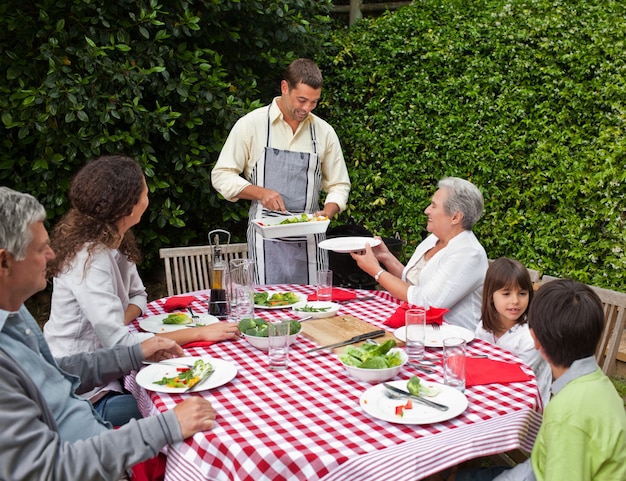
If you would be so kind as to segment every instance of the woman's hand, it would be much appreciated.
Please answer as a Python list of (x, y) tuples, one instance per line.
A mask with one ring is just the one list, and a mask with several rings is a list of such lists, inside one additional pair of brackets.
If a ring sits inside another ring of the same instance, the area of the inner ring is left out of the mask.
[(193, 328), (198, 331), (203, 340), (210, 341), (238, 340), (241, 336), (237, 323), (223, 322), (219, 322), (206, 326)]
[[(355, 260), (359, 268), (368, 274), (373, 277), (380, 271), (381, 267), (379, 262), (372, 248), (369, 243), (366, 243), (364, 251), (354, 252), (350, 252), (351, 257)], [(380, 243), (383, 245), (385, 243)]]

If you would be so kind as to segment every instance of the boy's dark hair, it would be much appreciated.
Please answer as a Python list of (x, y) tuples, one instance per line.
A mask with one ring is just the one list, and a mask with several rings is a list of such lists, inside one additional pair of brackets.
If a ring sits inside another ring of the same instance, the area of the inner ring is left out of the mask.
[(572, 280), (563, 279), (550, 282), (540, 287), (535, 296), (528, 314), (528, 323), (540, 343), (547, 358), (555, 366), (568, 368), (576, 360), (589, 357), (594, 355), (604, 327), (604, 314), (601, 302), (596, 293), (586, 285)]
[[(520, 289), (528, 291), (529, 302), (528, 307), (532, 303), (534, 291), (532, 282), (527, 269), (523, 264), (516, 260), (504, 257), (501, 257), (492, 262), (487, 271), (483, 287), (483, 292), (481, 312), (481, 319), (485, 330), (492, 332), (498, 330), (501, 326), (498, 313), (495, 308), (493, 300), (493, 296), (496, 291), (505, 288), (512, 288), (519, 287)], [(518, 322), (520, 325), (526, 322), (526, 317), (528, 310), (527, 306), (527, 311), (523, 313)]]

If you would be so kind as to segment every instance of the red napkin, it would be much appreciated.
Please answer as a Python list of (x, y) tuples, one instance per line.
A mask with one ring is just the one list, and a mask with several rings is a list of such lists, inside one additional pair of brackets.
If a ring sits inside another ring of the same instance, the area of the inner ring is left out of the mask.
[(180, 309), (184, 309), (190, 305), (192, 301), (196, 300), (196, 296), (174, 296), (167, 299), (163, 304), (163, 308), (166, 312), (170, 312), (174, 310)]
[[(401, 327), (405, 325), (405, 317), (406, 311), (414, 306), (405, 302), (401, 305), (398, 308), (383, 324), (395, 328)], [(437, 324), (441, 325), (443, 322), (443, 315), (450, 310), (446, 308), (439, 308), (431, 307), (426, 312), (426, 324)]]
[(189, 348), (201, 347), (203, 348), (208, 347), (216, 343), (216, 341), (194, 341), (196, 342), (192, 342), (182, 345), (182, 348), (186, 349)]
[(145, 461), (138, 463), (132, 467), (132, 477), (133, 481), (160, 481), (164, 479), (166, 462), (166, 457), (163, 453), (159, 453), (158, 455)]
[(524, 372), (519, 364), (512, 363), (482, 358), (478, 358), (466, 357), (466, 386), (482, 385), (495, 383), (508, 384), (506, 383), (527, 381), (533, 378)]
[[(331, 301), (338, 301), (351, 300), (357, 297), (356, 293), (351, 291), (347, 291), (343, 289), (337, 288), (332, 288)], [(313, 301), (317, 300), (317, 294), (313, 293), (308, 296), (306, 300)]]

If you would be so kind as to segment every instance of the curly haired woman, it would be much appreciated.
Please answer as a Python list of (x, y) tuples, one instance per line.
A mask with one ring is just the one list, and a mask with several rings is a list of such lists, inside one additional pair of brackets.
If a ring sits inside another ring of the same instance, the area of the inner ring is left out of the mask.
[[(57, 257), (48, 263), (48, 274), (54, 277), (50, 319), (44, 327), (45, 336), (55, 356), (94, 351), (102, 347), (110, 347), (118, 344), (133, 345), (155, 334), (131, 333), (126, 325), (145, 311), (147, 300), (146, 291), (137, 271), (137, 264), (140, 260), (139, 248), (130, 229), (139, 222), (148, 205), (148, 189), (142, 169), (134, 159), (120, 155), (102, 156), (85, 165), (73, 179), (68, 193), (72, 207), (53, 229), (50, 243)], [(125, 394), (120, 384), (115, 382), (95, 389), (86, 394), (102, 417), (114, 425), (122, 425), (132, 418), (140, 418), (135, 399), (129, 394)], [(203, 340), (217, 341), (240, 338), (236, 324), (221, 322), (204, 327), (159, 334), (170, 338), (181, 344)]]

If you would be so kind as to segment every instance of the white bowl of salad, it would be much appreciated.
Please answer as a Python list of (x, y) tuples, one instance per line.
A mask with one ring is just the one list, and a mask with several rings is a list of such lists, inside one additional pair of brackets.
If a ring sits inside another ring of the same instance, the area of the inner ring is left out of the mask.
[[(268, 351), (269, 347), (269, 342), (267, 321), (258, 318), (252, 319), (243, 319), (239, 322), (238, 327), (243, 336), (249, 344), (262, 351)], [(295, 320), (290, 320), (290, 332), (293, 332), (289, 337), (289, 345), (293, 344), (301, 331), (301, 325), (299, 321)]]
[(322, 318), (327, 318), (336, 316), (341, 306), (335, 303), (326, 301), (305, 301), (303, 302), (299, 302), (293, 305), (292, 309), (295, 315), (301, 318), (307, 318), (311, 317), (315, 319)]
[(397, 348), (394, 340), (388, 340), (378, 345), (368, 344), (364, 344), (358, 347), (353, 346), (349, 346), (339, 355), (339, 359), (349, 374), (358, 380), (373, 383), (388, 381), (398, 375), (404, 365), (408, 360), (408, 356), (404, 350)]

